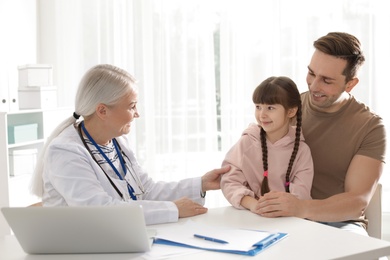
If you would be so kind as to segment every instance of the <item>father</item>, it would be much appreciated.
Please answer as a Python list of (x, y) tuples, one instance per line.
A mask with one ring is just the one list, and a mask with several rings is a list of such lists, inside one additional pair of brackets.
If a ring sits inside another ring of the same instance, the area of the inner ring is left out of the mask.
[(356, 37), (347, 33), (337, 32), (331, 32), (315, 41), (314, 46), (315, 50), (308, 67), (307, 82), (309, 91), (302, 93), (303, 117), (303, 133), (312, 153), (315, 171), (311, 195), (314, 200), (300, 200), (288, 193), (282, 192), (269, 192), (259, 200), (258, 206), (259, 214), (266, 217), (295, 216), (320, 222), (359, 233), (366, 234), (366, 221), (363, 213), (371, 198), (382, 173), (385, 157), (386, 139), (384, 125), (381, 118), (365, 105), (354, 98), (350, 93), (358, 83), (357, 72), (365, 60), (359, 41)]

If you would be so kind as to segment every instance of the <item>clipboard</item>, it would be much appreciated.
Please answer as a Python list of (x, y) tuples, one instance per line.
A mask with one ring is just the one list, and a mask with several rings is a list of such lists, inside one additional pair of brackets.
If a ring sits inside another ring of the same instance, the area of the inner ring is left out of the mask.
[[(261, 252), (285, 238), (289, 234), (281, 232), (270, 232), (258, 230), (237, 229), (227, 228), (221, 228), (202, 225), (190, 220), (183, 225), (179, 226), (176, 230), (171, 228), (157, 230), (157, 234), (154, 239), (154, 243), (157, 244), (172, 246), (177, 246), (211, 251), (244, 255), (253, 256)], [(216, 239), (225, 241), (228, 243), (218, 243), (209, 240), (203, 241), (200, 239), (194, 238), (194, 234), (199, 234)], [(244, 237), (248, 239), (241, 239)]]

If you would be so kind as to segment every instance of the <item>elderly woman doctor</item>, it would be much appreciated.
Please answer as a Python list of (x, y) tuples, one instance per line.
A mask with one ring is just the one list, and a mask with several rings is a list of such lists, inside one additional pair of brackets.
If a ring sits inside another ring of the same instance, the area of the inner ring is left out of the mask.
[(155, 182), (142, 170), (129, 146), (126, 136), (130, 131), (132, 121), (139, 116), (137, 109), (137, 92), (134, 78), (124, 70), (111, 65), (97, 65), (86, 72), (81, 81), (76, 95), (74, 115), (59, 125), (48, 139), (40, 154), (34, 174), (32, 186), (33, 193), (42, 198), (43, 206), (84, 206), (138, 204), (143, 206), (146, 223), (151, 224), (174, 222), (180, 218), (206, 213), (208, 208), (203, 207), (207, 190), (220, 189), (220, 176), (229, 170), (228, 167), (212, 170), (201, 177), (185, 179), (177, 182)]

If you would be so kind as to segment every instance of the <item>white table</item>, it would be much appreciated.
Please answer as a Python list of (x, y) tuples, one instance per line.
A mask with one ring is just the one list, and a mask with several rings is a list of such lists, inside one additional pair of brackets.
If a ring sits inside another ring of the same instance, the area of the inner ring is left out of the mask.
[[(289, 234), (287, 238), (272, 246), (254, 257), (214, 252), (202, 251), (184, 256), (171, 257), (170, 259), (211, 259), (215, 260), (222, 259), (279, 259), (307, 260), (335, 259), (368, 260), (390, 255), (390, 242), (356, 234), (313, 222), (293, 217), (279, 218), (264, 218), (256, 215), (246, 210), (238, 210), (231, 207), (216, 208), (209, 209), (208, 213), (190, 218), (194, 221), (209, 225), (233, 227), (285, 232)], [(0, 260), (6, 260), (11, 259), (15, 260), (24, 259), (32, 260), (43, 259), (54, 259), (53, 255), (29, 255), (25, 254), (14, 236), (9, 235), (4, 237), (0, 237)], [(70, 259), (75, 259), (79, 260), (89, 259), (93, 260), (106, 259), (114, 260), (137, 259), (144, 259), (144, 254), (83, 254), (81, 255), (55, 255), (55, 260)], [(189, 218), (185, 218), (176, 223), (151, 226), (153, 228), (165, 227), (171, 225), (181, 225)], [(174, 249), (170, 246), (164, 246), (168, 252)]]

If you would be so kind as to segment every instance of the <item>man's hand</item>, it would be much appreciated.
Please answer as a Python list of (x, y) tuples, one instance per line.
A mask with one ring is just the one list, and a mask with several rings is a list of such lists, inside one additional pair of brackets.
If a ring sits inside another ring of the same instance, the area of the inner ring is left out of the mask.
[(258, 200), (255, 211), (260, 215), (266, 217), (284, 217), (289, 216), (302, 217), (301, 201), (293, 195), (291, 193), (275, 191), (271, 191), (267, 193)]

